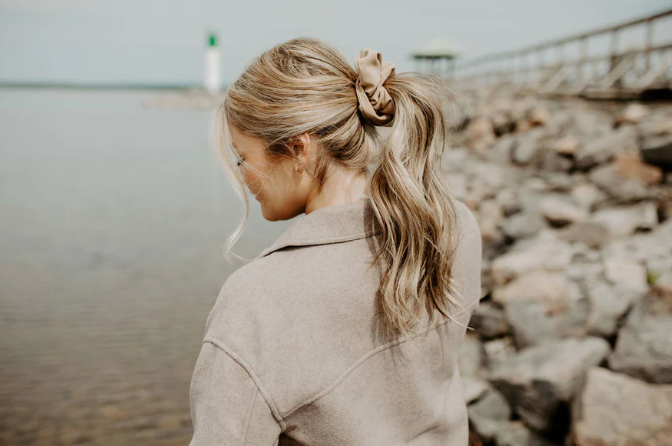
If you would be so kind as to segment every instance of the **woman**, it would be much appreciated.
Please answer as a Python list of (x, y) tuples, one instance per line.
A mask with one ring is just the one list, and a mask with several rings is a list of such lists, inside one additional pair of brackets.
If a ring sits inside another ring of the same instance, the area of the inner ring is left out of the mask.
[[(190, 396), (194, 435), (190, 446), (236, 445), (311, 445), (320, 446), (467, 445), (468, 421), (456, 360), (470, 317), (480, 300), (481, 235), (475, 219), (467, 205), (451, 197), (438, 171), (445, 143), (446, 125), (440, 101), (444, 93), (436, 77), (414, 73), (395, 74), (395, 66), (370, 49), (361, 50), (353, 69), (335, 48), (313, 38), (296, 38), (270, 49), (254, 60), (230, 88), (216, 115), (225, 165), (248, 211), (243, 182), (258, 199), (266, 220), (286, 220), (302, 214), (277, 241), (227, 279), (206, 322), (205, 336), (192, 379)], [(389, 127), (389, 136), (382, 141), (375, 126)], [(228, 251), (242, 228), (229, 238)], [(372, 162), (377, 167), (369, 179), (368, 167)]]

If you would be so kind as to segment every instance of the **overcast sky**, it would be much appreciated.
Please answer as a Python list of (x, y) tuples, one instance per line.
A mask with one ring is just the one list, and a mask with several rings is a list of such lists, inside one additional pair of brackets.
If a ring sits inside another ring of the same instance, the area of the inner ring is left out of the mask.
[(222, 56), (222, 73), (225, 84), (235, 79), (252, 57), (276, 44), (294, 37), (309, 36), (323, 39), (340, 48), (352, 64), (361, 47), (368, 47), (380, 51), (384, 61), (393, 61), (399, 73), (415, 68), (408, 54), (435, 37), (446, 37), (465, 49), (465, 57), (473, 57), (521, 47), (554, 38), (655, 13), (672, 7), (672, 0), (475, 0), (463, 1), (437, 0), (387, 1), (337, 0), (330, 2), (310, 0), (237, 1), (195, 0), (0, 0), (0, 81), (41, 81), (103, 83), (199, 83), (202, 77), (203, 59), (207, 30), (218, 31)]

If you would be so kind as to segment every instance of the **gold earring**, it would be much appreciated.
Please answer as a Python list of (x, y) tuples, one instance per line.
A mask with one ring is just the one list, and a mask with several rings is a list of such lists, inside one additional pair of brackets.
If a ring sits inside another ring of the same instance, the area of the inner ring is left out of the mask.
[(301, 165), (301, 170), (299, 173), (299, 165), (298, 163), (295, 167), (295, 173), (298, 175), (302, 176), (304, 174), (305, 170)]

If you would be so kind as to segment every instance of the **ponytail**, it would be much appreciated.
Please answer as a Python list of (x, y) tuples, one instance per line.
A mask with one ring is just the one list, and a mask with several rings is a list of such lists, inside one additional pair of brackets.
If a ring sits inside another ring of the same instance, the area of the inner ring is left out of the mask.
[(457, 247), (458, 223), (456, 208), (440, 173), (442, 156), (446, 143), (447, 123), (440, 98), (445, 98), (448, 92), (442, 87), (442, 81), (434, 75), (410, 72), (396, 75), (386, 79), (385, 87), (395, 102), (394, 120), (385, 127), (391, 127), (390, 134), (383, 144), (380, 164), (371, 176), (370, 195), (375, 214), (382, 228), (380, 248), (375, 257), (375, 261), (380, 261), (383, 273), (381, 280), (380, 301), (388, 322), (406, 336), (417, 333), (414, 328), (426, 311), (430, 314), (429, 324), (433, 323), (436, 310), (455, 322), (447, 305), (463, 308), (462, 296), (455, 298), (455, 281), (451, 270)]

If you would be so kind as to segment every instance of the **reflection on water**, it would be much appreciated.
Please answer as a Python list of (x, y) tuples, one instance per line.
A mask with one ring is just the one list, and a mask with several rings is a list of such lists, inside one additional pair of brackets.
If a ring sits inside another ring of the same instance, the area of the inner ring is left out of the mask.
[[(206, 317), (225, 278), (241, 264), (227, 265), (221, 254), (223, 242), (238, 223), (242, 211), (208, 143), (209, 111), (143, 110), (142, 102), (160, 94), (143, 92), (81, 92), (50, 90), (0, 90), (0, 364), (0, 444), (37, 444), (41, 445), (100, 444), (187, 445), (193, 431), (189, 411), (189, 382), (200, 347)], [(257, 202), (251, 199), (250, 220), (236, 252), (250, 259), (276, 238), (291, 222), (270, 223), (262, 219)]]

